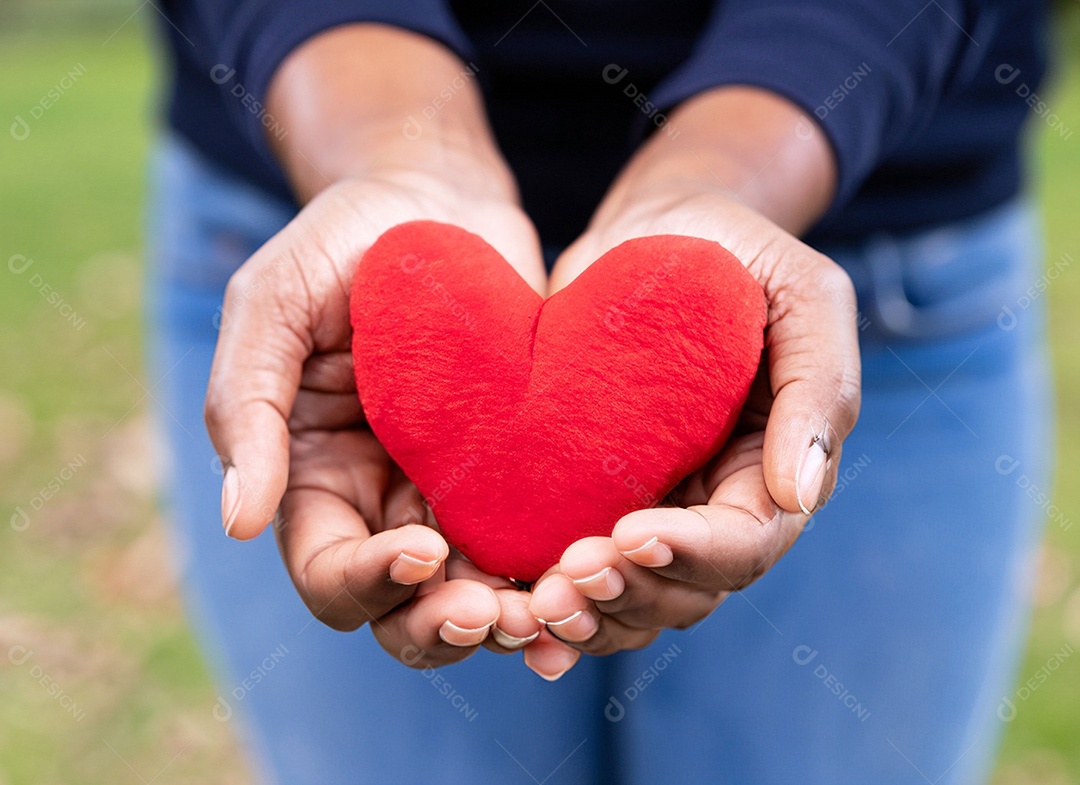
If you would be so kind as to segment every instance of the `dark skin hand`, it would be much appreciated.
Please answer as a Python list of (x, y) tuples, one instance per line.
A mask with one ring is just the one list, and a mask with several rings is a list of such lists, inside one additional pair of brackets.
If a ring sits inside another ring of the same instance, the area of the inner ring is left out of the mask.
[[(466, 67), (429, 39), (378, 25), (350, 25), (316, 36), (290, 55), (272, 80), (267, 108), (288, 132), (274, 147), (305, 207), (294, 221), (244, 264), (229, 284), (207, 402), (207, 425), (226, 466), (222, 514), (229, 534), (243, 540), (259, 535), (280, 507), (279, 542), (297, 589), (318, 618), (343, 631), (368, 623), (386, 650), (411, 666), (441, 665), (468, 657), (481, 645), (503, 654), (524, 648), (526, 664), (546, 679), (559, 678), (585, 652), (599, 654), (645, 645), (666, 627), (686, 627), (711, 612), (724, 597), (760, 576), (786, 551), (834, 484), (842, 440), (854, 424), (859, 404), (859, 364), (851, 283), (837, 265), (795, 239), (826, 209), (834, 187), (835, 165), (825, 139), (796, 107), (766, 91), (736, 87), (714, 90), (690, 100), (670, 116), (677, 138), (657, 132), (619, 176), (584, 235), (565, 252), (547, 281), (535, 231), (520, 207), (512, 175), (495, 147), (476, 86), (468, 80), (438, 112), (406, 137), (402, 127)], [(766, 361), (735, 436), (711, 463), (681, 484), (677, 506), (636, 512), (618, 522), (611, 537), (582, 539), (527, 593), (457, 557), (437, 531), (421, 497), (365, 427), (352, 379), (348, 309), (348, 288), (359, 257), (383, 231), (398, 223), (425, 218), (455, 223), (486, 238), (543, 295), (557, 291), (609, 248), (633, 237), (665, 232), (716, 239), (741, 259), (764, 288), (770, 304)]]
[[(567, 645), (590, 654), (604, 654), (647, 646), (663, 628), (684, 628), (706, 617), (729, 595), (758, 579), (786, 552), (834, 486), (842, 442), (854, 425), (859, 406), (860, 372), (853, 290), (848, 277), (836, 264), (796, 239), (827, 207), (835, 185), (835, 165), (825, 139), (796, 107), (773, 94), (753, 88), (731, 87), (712, 90), (685, 103), (670, 119), (677, 136), (656, 132), (614, 184), (584, 235), (563, 254), (552, 273), (549, 292), (564, 286), (603, 252), (632, 237), (666, 233), (686, 234), (716, 240), (740, 258), (764, 289), (769, 305), (764, 362), (736, 430), (720, 454), (676, 488), (672, 505), (631, 513), (616, 523), (612, 536), (588, 538), (569, 546), (559, 563), (535, 584), (529, 609)], [(526, 650), (526, 661), (535, 668), (548, 668), (541, 653)]]
[(284, 561), (302, 598), (318, 618), (338, 630), (353, 630), (367, 622), (388, 653), (414, 667), (442, 665), (468, 657), (482, 644), (504, 651), (491, 635), (497, 621), (502, 642), (520, 646), (541, 626), (527, 611), (528, 595), (456, 557), (432, 524), (420, 496), (365, 426), (352, 375), (348, 294), (357, 261), (379, 235), (396, 224), (422, 218), (454, 223), (485, 236), (540, 293), (547, 281), (535, 230), (520, 208), (513, 179), (495, 148), (474, 85), (468, 85), (416, 136), (402, 133), (405, 121), (465, 68), (445, 50), (422, 37), (373, 24), (336, 28), (305, 43), (279, 69), (270, 88), (267, 109), (287, 131), (275, 148), (305, 208), (236, 272), (228, 286), (206, 405), (208, 431), (227, 468), (223, 486), (222, 513), (227, 533), (240, 540), (258, 536), (281, 508), (277, 532)]

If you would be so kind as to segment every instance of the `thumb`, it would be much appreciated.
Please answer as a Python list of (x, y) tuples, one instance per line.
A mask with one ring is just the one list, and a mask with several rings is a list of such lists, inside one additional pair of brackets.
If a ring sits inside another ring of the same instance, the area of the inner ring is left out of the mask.
[(298, 391), (304, 361), (311, 352), (308, 308), (283, 308), (281, 299), (275, 292), (282, 282), (273, 269), (281, 260), (265, 262), (256, 254), (229, 281), (221, 314), (220, 331), (206, 397), (205, 418), (210, 437), (225, 469), (222, 488), (222, 521), (227, 534), (238, 539), (251, 539), (262, 532), (275, 515), (287, 485), (289, 461), (289, 435), (287, 420)]
[(766, 294), (770, 304), (766, 337), (769, 377), (774, 399), (766, 427), (763, 460), (766, 484), (773, 499), (785, 510), (810, 514), (829, 496), (828, 478), (834, 477), (842, 443), (854, 426), (860, 407), (861, 374), (856, 319), (857, 310), (854, 289), (845, 271), (822, 255), (800, 256), (797, 263), (786, 269), (782, 260), (775, 274), (767, 277)]

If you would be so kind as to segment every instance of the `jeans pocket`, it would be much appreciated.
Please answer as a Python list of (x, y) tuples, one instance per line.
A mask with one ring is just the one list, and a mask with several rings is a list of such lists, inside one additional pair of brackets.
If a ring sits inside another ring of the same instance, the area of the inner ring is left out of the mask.
[(866, 327), (866, 336), (889, 340), (940, 340), (971, 333), (993, 324), (1037, 277), (1042, 258), (1042, 247), (1032, 207), (1019, 199), (971, 219), (905, 236), (884, 235), (873, 237), (855, 248), (832, 249), (832, 257), (850, 273), (857, 291), (862, 326)]
[(296, 208), (223, 171), (176, 135), (166, 134), (159, 142), (151, 164), (151, 208), (148, 236), (154, 273), (164, 282), (193, 289), (223, 291), (231, 275), (262, 245), (288, 223), (296, 212)]

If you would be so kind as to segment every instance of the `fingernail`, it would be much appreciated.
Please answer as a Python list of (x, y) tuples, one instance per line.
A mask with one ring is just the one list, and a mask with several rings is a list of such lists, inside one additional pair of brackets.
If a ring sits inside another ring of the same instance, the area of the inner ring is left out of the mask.
[(652, 568), (665, 567), (673, 562), (673, 553), (670, 547), (658, 541), (658, 537), (654, 536), (641, 546), (635, 549), (621, 552), (623, 555), (641, 566)]
[(404, 585), (414, 585), (430, 578), (438, 570), (442, 559), (424, 560), (403, 551), (390, 566), (389, 571), (390, 577), (394, 582)]
[(539, 630), (531, 635), (523, 638), (510, 635), (502, 630), (498, 626), (494, 626), (491, 631), (492, 636), (497, 644), (504, 648), (514, 650), (522, 648), (529, 644), (539, 636), (540, 632)]
[(809, 447), (804, 455), (796, 476), (797, 498), (799, 506), (803, 513), (810, 515), (816, 509), (823, 485), (827, 467), (828, 458), (819, 441), (815, 440)]
[(221, 511), (224, 531), (227, 536), (231, 536), (231, 529), (238, 515), (240, 507), (240, 487), (238, 473), (235, 467), (231, 466), (226, 471), (223, 478), (221, 504)]
[(561, 651), (547, 651), (541, 659), (549, 668), (548, 670), (540, 670), (534, 661), (536, 657), (531, 655), (532, 650), (525, 650), (524, 655), (524, 662), (532, 671), (545, 680), (549, 682), (557, 681), (575, 665), (580, 657), (580, 653), (568, 647), (562, 647)]
[(546, 622), (547, 629), (562, 640), (573, 642), (581, 642), (587, 640), (595, 634), (598, 629), (598, 622), (592, 615), (580, 610), (561, 620), (553, 622)]
[(610, 600), (619, 597), (625, 589), (625, 581), (618, 571), (609, 566), (594, 574), (587, 577), (573, 580), (575, 586), (587, 590), (591, 599), (598, 600)]
[(535, 670), (534, 671), (538, 675), (545, 680), (549, 682), (554, 682), (559, 680), (564, 674), (570, 670), (570, 667), (552, 674), (548, 674)]
[(479, 646), (485, 639), (494, 623), (471, 629), (460, 627), (447, 620), (441, 627), (439, 631), (439, 637), (446, 643), (454, 646), (465, 647)]

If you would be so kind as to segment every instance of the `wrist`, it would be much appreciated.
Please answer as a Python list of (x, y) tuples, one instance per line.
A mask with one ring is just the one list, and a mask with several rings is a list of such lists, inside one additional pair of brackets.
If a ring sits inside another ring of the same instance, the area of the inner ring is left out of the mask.
[(795, 105), (769, 91), (747, 87), (722, 87), (689, 99), (672, 113), (669, 124), (678, 134), (655, 134), (633, 158), (607, 196), (596, 218), (600, 221), (640, 203), (656, 205), (702, 196), (735, 200), (760, 213), (792, 234), (801, 234), (825, 212), (835, 191), (836, 167), (831, 148), (815, 124)]
[(305, 202), (331, 184), (387, 172), (427, 173), (475, 191), (517, 201), (513, 177), (499, 153), (487, 122), (473, 66), (464, 63), (440, 44), (424, 36), (377, 24), (356, 24), (331, 29), (312, 38), (289, 55), (276, 72), (267, 90), (267, 107), (280, 121), (286, 133), (266, 137), (300, 200)]
[[(510, 169), (496, 149), (480, 144), (466, 136), (440, 133), (426, 133), (422, 139), (406, 139), (399, 128), (377, 131), (370, 129), (362, 135), (356, 154), (346, 153), (336, 158), (328, 170), (323, 170), (311, 195), (330, 185), (344, 180), (385, 181), (401, 184), (407, 181), (422, 191), (426, 182), (453, 186), (453, 190), (474, 199), (498, 201), (520, 204), (516, 182)], [(294, 183), (305, 179), (302, 172), (297, 172)], [(308, 163), (308, 172), (314, 168)], [(304, 169), (305, 161), (298, 168)]]

